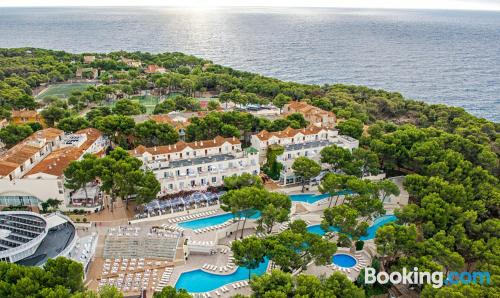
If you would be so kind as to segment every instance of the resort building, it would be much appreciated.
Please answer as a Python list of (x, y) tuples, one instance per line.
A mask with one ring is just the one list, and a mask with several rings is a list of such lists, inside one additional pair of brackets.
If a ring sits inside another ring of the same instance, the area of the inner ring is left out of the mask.
[(141, 67), (142, 65), (141, 61), (139, 61), (122, 57), (121, 60), (124, 63), (128, 66), (131, 67)]
[(38, 206), (39, 203), (51, 198), (63, 201), (65, 206), (71, 204), (70, 192), (64, 186), (64, 170), (72, 161), (81, 159), (86, 153), (102, 155), (108, 143), (100, 131), (92, 128), (84, 129), (66, 136), (63, 131), (55, 128), (49, 128), (37, 132), (20, 143), (10, 149), (0, 157), (0, 205), (6, 206), (13, 205)]
[(0, 261), (15, 263), (28, 266), (41, 266), (50, 258), (55, 258), (59, 256), (63, 256), (67, 257), (70, 251), (74, 248), (78, 238), (74, 224), (65, 216), (59, 213), (54, 213), (43, 216), (37, 213), (22, 211), (4, 211), (0, 213)]
[(158, 66), (159, 65), (154, 64), (152, 65), (148, 65), (146, 69), (145, 68), (145, 73), (152, 74), (156, 73), (160, 73), (161, 74), (166, 73), (166, 68)]
[(0, 129), (3, 128), (5, 128), (9, 123), (10, 122), (6, 119), (1, 119), (0, 122)]
[(185, 139), (186, 129), (190, 123), (188, 117), (180, 116), (173, 112), (171, 112), (175, 114), (164, 114), (148, 115), (144, 114), (133, 116), (135, 123), (141, 123), (146, 121), (151, 120), (158, 123), (168, 124), (175, 128), (178, 133), (181, 141)]
[(94, 56), (87, 55), (89, 56), (84, 56), (83, 59), (85, 64), (90, 64), (96, 60), (96, 57)]
[(283, 111), (286, 115), (294, 113), (299, 113), (303, 115), (306, 120), (312, 124), (317, 126), (334, 127), (336, 123), (336, 117), (334, 113), (330, 111), (326, 111), (317, 107), (311, 105), (305, 102), (295, 101), (291, 101), (283, 107)]
[(75, 74), (75, 77), (78, 79), (97, 79), (99, 73), (98, 69), (92, 68), (78, 68)]
[(272, 145), (281, 145), (284, 149), (284, 153), (277, 158), (278, 162), (283, 163), (283, 168), (280, 179), (280, 183), (284, 185), (300, 182), (301, 177), (296, 177), (291, 168), (293, 163), (296, 158), (304, 156), (314, 160), (319, 163), (320, 161), (320, 151), (324, 148), (331, 145), (336, 145), (343, 148), (351, 150), (359, 147), (359, 141), (351, 137), (339, 135), (337, 130), (331, 128), (321, 127), (312, 125), (303, 129), (296, 129), (288, 128), (282, 131), (274, 132), (263, 131), (257, 134), (253, 135), (251, 140), (252, 146), (259, 150), (261, 158), (260, 162), (263, 163), (265, 162), (267, 148)]
[(236, 175), (240, 175), (244, 173), (258, 174), (260, 170), (259, 165), (258, 151), (253, 148), (242, 149), (240, 141), (236, 138), (225, 138), (218, 136), (212, 140), (198, 141), (187, 143), (181, 140), (175, 144), (155, 147), (148, 147), (140, 146), (129, 152), (144, 162), (144, 168), (153, 171), (158, 179), (161, 183), (161, 194), (174, 193), (185, 190), (204, 190), (211, 186), (218, 186), (223, 185), (223, 179), (228, 176)]

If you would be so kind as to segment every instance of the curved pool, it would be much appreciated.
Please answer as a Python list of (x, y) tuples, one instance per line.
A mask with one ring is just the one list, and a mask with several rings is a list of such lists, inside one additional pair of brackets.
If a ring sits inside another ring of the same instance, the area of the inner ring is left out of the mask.
[(346, 254), (342, 254), (338, 253), (340, 254), (335, 254), (332, 258), (332, 263), (340, 267), (346, 268), (350, 268), (355, 266), (357, 262), (355, 258), (350, 255)]
[[(183, 228), (188, 229), (199, 229), (217, 225), (222, 224), (229, 220), (233, 219), (234, 217), (232, 213), (226, 213), (218, 215), (204, 218), (202, 218), (193, 220), (179, 223), (177, 225)], [(256, 219), (260, 217), (260, 212), (256, 211), (256, 213), (255, 213), (248, 218), (255, 219)]]
[[(187, 291), (192, 293), (212, 291), (222, 286), (233, 283), (238, 281), (247, 280), (249, 276), (249, 270), (244, 267), (238, 267), (234, 273), (226, 275), (220, 275), (207, 272), (200, 269), (182, 273), (175, 285), (175, 289), (184, 289)], [(267, 259), (259, 265), (259, 267), (250, 271), (251, 275), (255, 275), (259, 276), (265, 273), (268, 265), (268, 261)]]
[[(393, 222), (397, 220), (397, 217), (394, 215), (384, 215), (374, 220), (373, 224), (367, 229), (367, 233), (364, 236), (360, 237), (360, 240), (370, 240), (375, 238), (376, 232), (380, 227), (386, 224)], [(320, 225), (314, 225), (312, 226), (306, 227), (308, 231), (322, 236), (326, 233), (325, 232), (321, 227)], [(329, 231), (333, 232), (337, 232), (339, 231), (338, 227), (330, 226)]]

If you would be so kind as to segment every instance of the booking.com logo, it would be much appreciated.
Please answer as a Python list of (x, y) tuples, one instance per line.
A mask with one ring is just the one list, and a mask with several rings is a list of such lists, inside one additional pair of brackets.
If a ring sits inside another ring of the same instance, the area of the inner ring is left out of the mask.
[(417, 267), (414, 267), (413, 270), (407, 270), (407, 268), (403, 268), (401, 272), (393, 272), (389, 273), (385, 272), (376, 272), (376, 269), (369, 267), (365, 268), (365, 284), (373, 284), (377, 282), (380, 284), (386, 284), (390, 281), (392, 284), (421, 285), (430, 284), (435, 288), (439, 288), (444, 285), (465, 284), (490, 284), (490, 272), (466, 272), (468, 271), (460, 272), (449, 272), (445, 279), (445, 274), (442, 272), (435, 272), (419, 271)]

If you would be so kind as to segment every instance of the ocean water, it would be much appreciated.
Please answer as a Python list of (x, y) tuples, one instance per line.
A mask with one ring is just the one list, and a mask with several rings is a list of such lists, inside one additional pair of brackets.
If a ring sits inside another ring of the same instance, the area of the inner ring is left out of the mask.
[(73, 52), (107, 52), (116, 50), (160, 52), (177, 51), (200, 56), (224, 65), (286, 80), (307, 83), (349, 83), (400, 92), (408, 98), (463, 107), (473, 114), (498, 122), (500, 118), (500, 12), (431, 11), (421, 10), (383, 10), (296, 8), (229, 8), (207, 9), (163, 8), (0, 8), (0, 47), (19, 47), (30, 46), (65, 50)]

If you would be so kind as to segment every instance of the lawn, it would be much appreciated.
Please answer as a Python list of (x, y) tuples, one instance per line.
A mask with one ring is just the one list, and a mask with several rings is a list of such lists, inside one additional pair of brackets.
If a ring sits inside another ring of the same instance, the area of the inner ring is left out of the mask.
[(95, 84), (89, 83), (66, 83), (68, 84), (63, 84), (51, 85), (44, 91), (35, 98), (42, 100), (40, 99), (42, 99), (48, 96), (56, 96), (62, 98), (68, 98), (74, 90), (75, 91), (84, 91), (90, 86)]
[[(159, 101), (159, 98), (155, 96), (150, 95), (147, 95), (143, 96), (134, 96), (130, 98), (131, 101), (140, 103), (146, 107), (146, 114), (152, 114), (154, 110), (155, 107)], [(112, 108), (115, 104), (117, 102), (113, 101), (108, 104), (108, 106)]]

